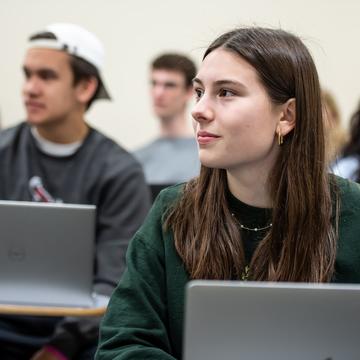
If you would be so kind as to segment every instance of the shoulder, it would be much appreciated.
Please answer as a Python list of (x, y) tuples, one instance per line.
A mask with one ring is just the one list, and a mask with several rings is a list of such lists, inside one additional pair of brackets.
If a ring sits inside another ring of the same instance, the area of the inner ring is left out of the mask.
[(129, 171), (142, 172), (141, 166), (134, 156), (130, 153), (122, 146), (96, 129), (92, 129), (92, 131), (89, 137), (87, 144), (90, 147), (96, 148), (95, 157), (104, 164), (104, 169), (113, 173), (121, 173), (123, 174)]
[(341, 177), (337, 176), (334, 176), (340, 197), (341, 203), (345, 204), (349, 204), (351, 207), (355, 207), (360, 208), (360, 186), (359, 184), (348, 179), (345, 179)]
[(161, 191), (154, 202), (143, 224), (136, 233), (129, 246), (129, 252), (136, 251), (139, 247), (144, 247), (150, 250), (150, 249), (163, 255), (164, 247), (167, 238), (169, 246), (172, 234), (171, 230), (165, 229), (164, 225), (167, 213), (176, 203), (181, 196), (184, 184), (179, 184), (167, 188)]
[(21, 123), (21, 124), (5, 129), (0, 132), (0, 149), (3, 150), (9, 147), (14, 143), (21, 133), (26, 132), (29, 128), (26, 123)]
[(359, 268), (360, 252), (360, 187), (358, 184), (348, 180), (337, 177), (337, 185), (340, 209), (339, 207), (338, 230), (338, 242), (337, 261), (338, 269), (347, 269), (351, 272), (350, 279), (356, 279), (357, 283), (360, 276)]
[(158, 216), (160, 216), (161, 221), (164, 221), (163, 217), (170, 208), (174, 206), (181, 197), (185, 184), (186, 183), (180, 183), (175, 185), (170, 186), (160, 191), (159, 195), (156, 198), (152, 207), (152, 212)]
[(197, 147), (197, 142), (194, 136), (188, 136), (190, 137), (185, 137), (174, 139), (176, 140), (175, 143), (181, 147), (186, 147), (191, 146), (189, 147), (193, 146)]
[(130, 154), (125, 150), (126, 149), (117, 143), (115, 141), (98, 130), (91, 127), (91, 131), (87, 140), (91, 147), (96, 146), (98, 151), (102, 151), (100, 152), (103, 153), (107, 151), (113, 152), (119, 154)]
[(186, 183), (178, 183), (180, 184), (173, 185), (161, 190), (157, 198), (160, 202), (166, 206), (167, 206), (174, 203), (180, 199), (184, 189)]
[(163, 162), (163, 161), (167, 162), (186, 161), (192, 160), (193, 158), (198, 159), (198, 151), (196, 139), (192, 137), (171, 138), (167, 138), (158, 138), (144, 146), (138, 149), (133, 154), (138, 158), (141, 163), (148, 166), (150, 162), (156, 164)]
[(135, 249), (139, 246), (144, 247), (150, 250), (154, 251), (162, 256), (164, 255), (164, 248), (173, 246), (172, 237), (172, 231), (164, 226), (168, 212), (177, 202), (181, 197), (183, 191), (184, 185), (183, 183), (166, 188), (159, 193), (143, 224), (137, 232), (130, 244), (130, 249)]
[(347, 157), (341, 158), (337, 160), (331, 165), (331, 169), (334, 174), (342, 177), (347, 178), (354, 180), (354, 175), (358, 169), (360, 164), (359, 162), (359, 158), (355, 156), (349, 156)]
[(154, 139), (154, 140), (135, 150), (134, 153), (135, 157), (141, 160), (141, 159), (148, 156), (159, 149), (159, 145), (161, 148), (161, 144), (162, 142), (160, 138), (156, 139)]
[(156, 198), (147, 217), (147, 218), (142, 227), (139, 231), (141, 233), (145, 231), (150, 227), (154, 225), (161, 230), (165, 221), (167, 212), (174, 206), (181, 197), (185, 183), (175, 185), (171, 186), (162, 190)]
[(360, 185), (350, 180), (335, 176), (336, 183), (339, 202), (339, 209), (340, 211), (339, 216), (340, 224), (347, 227), (356, 228), (360, 231)]

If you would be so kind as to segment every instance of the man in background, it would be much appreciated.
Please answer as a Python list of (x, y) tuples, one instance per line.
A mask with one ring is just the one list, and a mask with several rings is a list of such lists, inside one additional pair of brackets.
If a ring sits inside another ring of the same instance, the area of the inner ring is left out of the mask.
[[(93, 34), (74, 24), (53, 24), (30, 38), (23, 65), (24, 76), (23, 97), (27, 116), (26, 121), (12, 128), (3, 131), (0, 135), (0, 199), (7, 200), (75, 203), (82, 204), (93, 204), (97, 206), (94, 269), (94, 292), (110, 296), (122, 273), (125, 265), (124, 257), (128, 242), (142, 222), (149, 208), (150, 197), (140, 164), (120, 146), (87, 124), (84, 117), (87, 110), (96, 99), (110, 99), (101, 74), (104, 58), (104, 51), (101, 43)], [(92, 359), (97, 343), (99, 318), (47, 318), (24, 316), (0, 316), (0, 359)]]
[(154, 187), (174, 184), (180, 182), (187, 181), (193, 177), (198, 175), (200, 166), (198, 158), (197, 146), (190, 121), (187, 115), (187, 106), (193, 94), (192, 81), (196, 74), (196, 68), (192, 60), (183, 55), (175, 53), (166, 53), (153, 60), (151, 67), (150, 82), (152, 103), (154, 112), (159, 119), (160, 131), (159, 137), (145, 146), (137, 150), (135, 154), (143, 166), (147, 183)]

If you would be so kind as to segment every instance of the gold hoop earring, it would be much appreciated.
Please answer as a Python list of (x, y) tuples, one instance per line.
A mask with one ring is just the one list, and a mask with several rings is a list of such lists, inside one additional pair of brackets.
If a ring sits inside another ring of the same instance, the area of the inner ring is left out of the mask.
[(283, 143), (283, 134), (282, 136), (281, 131), (279, 131), (278, 134), (278, 144), (280, 147)]

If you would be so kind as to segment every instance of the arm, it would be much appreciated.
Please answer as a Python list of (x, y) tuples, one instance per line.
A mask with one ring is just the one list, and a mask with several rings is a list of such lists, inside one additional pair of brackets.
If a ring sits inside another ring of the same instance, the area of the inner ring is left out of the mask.
[(94, 282), (96, 291), (105, 295), (110, 295), (118, 283), (125, 269), (125, 261), (126, 251), (130, 240), (142, 224), (150, 208), (151, 202), (151, 198), (149, 189), (145, 181), (141, 167), (138, 163), (132, 162), (126, 168), (122, 167), (118, 168), (112, 164), (108, 166), (108, 173), (103, 175), (104, 184), (100, 188), (97, 215), (97, 230), (95, 276)]
[[(130, 161), (126, 167), (115, 164), (109, 164), (103, 173), (101, 181), (97, 184), (93, 191), (97, 199), (97, 215), (94, 290), (99, 293), (106, 295), (110, 295), (120, 278), (125, 266), (125, 255), (128, 243), (130, 239), (143, 222), (150, 206), (150, 198), (148, 188), (144, 180), (141, 168), (137, 163)], [(99, 326), (101, 318), (97, 317), (87, 318), (74, 318), (66, 317), (59, 323), (49, 344), (71, 359), (81, 350), (97, 344)]]
[(176, 359), (172, 355), (172, 349), (168, 331), (168, 315), (166, 299), (166, 275), (164, 265), (164, 250), (162, 240), (161, 215), (156, 204), (155, 204), (143, 226), (135, 236), (130, 244), (127, 256), (127, 268), (117, 288), (113, 294), (100, 330), (100, 340), (96, 360), (107, 360), (148, 359), (167, 360)]

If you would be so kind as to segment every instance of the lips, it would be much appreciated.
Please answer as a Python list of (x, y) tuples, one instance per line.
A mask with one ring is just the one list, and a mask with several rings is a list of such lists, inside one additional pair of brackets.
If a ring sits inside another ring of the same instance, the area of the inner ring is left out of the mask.
[(197, 140), (200, 145), (203, 145), (211, 143), (220, 138), (221, 137), (217, 135), (209, 132), (203, 131), (199, 131), (197, 134)]
[(45, 105), (37, 101), (31, 100), (27, 100), (29, 101), (25, 101), (25, 105), (28, 110), (36, 110), (34, 111), (45, 108)]
[(166, 103), (164, 101), (160, 100), (155, 100), (153, 103), (154, 106), (157, 107), (162, 107), (166, 106)]

